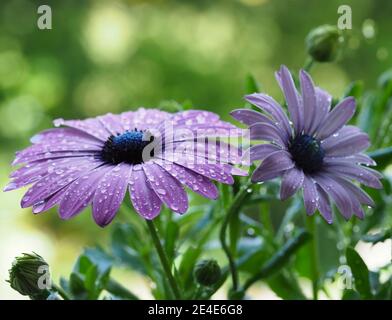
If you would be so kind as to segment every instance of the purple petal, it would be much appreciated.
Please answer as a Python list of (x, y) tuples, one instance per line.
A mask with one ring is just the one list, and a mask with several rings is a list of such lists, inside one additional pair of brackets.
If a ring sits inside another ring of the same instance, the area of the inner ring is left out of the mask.
[(257, 123), (253, 125), (252, 124), (249, 128), (250, 132), (250, 139), (255, 140), (262, 140), (276, 143), (282, 146), (282, 147), (286, 146), (287, 141), (280, 131), (274, 126), (269, 124), (265, 124)]
[(38, 214), (48, 210), (57, 205), (61, 201), (68, 189), (65, 187), (54, 194), (45, 199), (33, 205), (32, 210), (33, 214)]
[(142, 130), (154, 128), (159, 126), (165, 121), (170, 119), (171, 114), (160, 110), (154, 109), (150, 109), (140, 108), (135, 111), (125, 112), (119, 115), (122, 127), (126, 130), (133, 130), (136, 128)]
[(319, 140), (323, 140), (333, 134), (339, 130), (351, 119), (355, 112), (355, 99), (352, 97), (348, 97), (343, 100), (335, 107), (333, 109), (328, 115), (324, 123), (320, 125), (320, 127), (317, 131), (317, 137)]
[(321, 214), (326, 221), (330, 224), (333, 222), (333, 218), (332, 211), (329, 198), (328, 195), (321, 187), (317, 186), (317, 192), (319, 197), (318, 202), (318, 208)]
[(253, 111), (255, 110), (245, 109), (236, 109), (238, 110), (233, 110), (230, 114), (231, 116), (240, 122), (247, 125), (251, 125), (257, 123), (267, 123), (273, 125), (274, 123), (271, 119), (259, 112)]
[(294, 128), (296, 133), (300, 133), (303, 129), (303, 113), (302, 106), (299, 100), (299, 95), (295, 86), (292, 76), (290, 72), (286, 66), (282, 66), (280, 70), (277, 74), (277, 77), (280, 82), (281, 88), (285, 97), (290, 115), (293, 122)]
[(175, 154), (173, 154), (161, 159), (171, 162), (173, 162), (191, 170), (208, 178), (222, 183), (229, 184), (233, 184), (234, 180), (231, 175), (232, 167), (221, 164), (208, 163), (205, 158), (201, 158), (193, 155), (186, 156)]
[(300, 73), (300, 78), (302, 94), (303, 103), (304, 121), (304, 131), (307, 132), (309, 131), (312, 125), (313, 120), (315, 116), (316, 108), (317, 105), (316, 98), (315, 88), (312, 80), (309, 74), (302, 69)]
[(85, 208), (92, 202), (95, 193), (97, 188), (97, 184), (103, 176), (113, 168), (112, 166), (105, 165), (83, 174), (78, 179), (68, 186), (66, 191), (60, 203), (59, 210), (60, 217), (63, 219), (69, 219), (81, 212)]
[(132, 169), (131, 165), (124, 163), (120, 163), (104, 175), (98, 183), (96, 191), (92, 202), (93, 212), (93, 217), (95, 221), (99, 226), (103, 227), (107, 225), (112, 221), (121, 205), (125, 196)]
[(282, 148), (278, 146), (270, 144), (259, 144), (251, 147), (245, 152), (243, 157), (245, 158), (249, 157), (251, 163), (257, 160), (262, 160), (272, 153), (278, 151), (282, 150)]
[(102, 125), (98, 119), (94, 118), (83, 120), (65, 120), (60, 118), (55, 120), (54, 123), (55, 127), (65, 126), (76, 129), (88, 134), (102, 141), (106, 141), (110, 134)]
[(165, 170), (156, 164), (152, 163), (143, 163), (143, 169), (152, 188), (162, 202), (164, 202), (172, 211), (180, 213), (185, 213), (188, 208), (188, 202), (187, 195), (185, 191), (179, 181), (166, 172)]
[(212, 199), (217, 199), (219, 194), (218, 195), (218, 190), (214, 183), (213, 183), (207, 178), (190, 170), (178, 165), (174, 163), (170, 163), (166, 161), (162, 161), (157, 163), (162, 167), (168, 172), (176, 179), (188, 187), (193, 191), (200, 194), (205, 197)]
[(338, 157), (349, 156), (360, 152), (368, 148), (370, 144), (370, 142), (367, 134), (361, 132), (355, 127), (348, 126), (343, 128), (339, 131), (321, 142), (322, 146), (326, 153), (326, 157)]
[(57, 143), (63, 141), (64, 139), (95, 145), (102, 145), (102, 140), (98, 139), (95, 137), (85, 132), (72, 128), (56, 128), (52, 129), (45, 130), (33, 136), (30, 140), (33, 144), (54, 142)]
[(288, 119), (281, 106), (271, 97), (265, 94), (255, 93), (256, 94), (247, 95), (245, 98), (248, 102), (258, 107), (263, 111), (270, 115), (276, 120), (278, 125), (284, 132), (288, 139), (291, 135), (291, 127)]
[(373, 188), (380, 189), (382, 188), (382, 184), (379, 180), (382, 176), (377, 172), (368, 168), (362, 167), (357, 165), (343, 164), (326, 164), (324, 167), (326, 172), (337, 175), (342, 175), (349, 178), (354, 179), (365, 185), (369, 186)]
[(132, 173), (129, 184), (129, 191), (132, 203), (135, 210), (140, 215), (144, 218), (149, 220), (153, 219), (160, 213), (162, 202), (156, 194), (152, 189), (143, 170), (142, 169), (141, 165), (138, 165), (133, 168)]
[(53, 152), (41, 153), (36, 155), (30, 156), (25, 157), (17, 155), (12, 163), (12, 165), (22, 164), (23, 163), (34, 162), (44, 160), (54, 159), (73, 158), (79, 160), (85, 158), (89, 158), (97, 154), (97, 152), (95, 151), (88, 151), (84, 152), (78, 151), (71, 151), (67, 152)]
[(339, 177), (334, 177), (340, 184), (354, 196), (357, 198), (360, 203), (373, 207), (375, 206), (375, 204), (371, 197), (364, 191), (349, 181), (346, 180)]
[(332, 100), (332, 96), (327, 92), (317, 87), (315, 88), (316, 100), (316, 108), (314, 114), (314, 118), (310, 120), (312, 120), (312, 122), (308, 131), (308, 135), (313, 135), (321, 124), (324, 123), (325, 119), (327, 116), (330, 109)]
[(280, 196), (281, 200), (285, 200), (290, 197), (296, 193), (298, 189), (302, 187), (304, 179), (304, 174), (302, 170), (295, 167), (293, 168), (288, 170), (283, 174), (280, 192)]
[(343, 157), (330, 157), (326, 156), (323, 161), (327, 164), (342, 164), (357, 165), (364, 164), (362, 165), (375, 166), (376, 162), (366, 154), (356, 154), (351, 156)]
[(97, 118), (105, 129), (112, 135), (122, 134), (126, 131), (122, 125), (120, 116), (109, 113), (108, 114), (101, 116), (97, 117)]
[(70, 163), (70, 166), (62, 169), (57, 169), (53, 172), (47, 175), (43, 178), (38, 181), (30, 188), (22, 199), (21, 204), (22, 208), (30, 207), (40, 201), (44, 200), (51, 195), (68, 185), (82, 175), (84, 172), (92, 170), (100, 165), (102, 163), (99, 161), (95, 161), (88, 159), (84, 161), (79, 161), (74, 163)]
[(305, 175), (304, 174), (303, 188), (303, 192), (305, 208), (308, 215), (312, 215), (315, 211), (318, 205), (318, 198), (319, 198), (317, 190), (317, 186), (315, 182), (312, 178)]
[(290, 157), (289, 153), (285, 151), (279, 151), (272, 153), (267, 157), (266, 157), (262, 163), (253, 173), (252, 178), (252, 182), (259, 182), (269, 180), (274, 178), (278, 176), (283, 172), (294, 167), (294, 163)]
[(218, 122), (219, 121), (219, 117), (217, 114), (210, 112), (202, 110), (188, 110), (186, 111), (182, 111), (174, 114), (171, 119), (173, 125), (194, 125), (210, 123)]
[(325, 192), (329, 194), (336, 204), (339, 210), (346, 219), (350, 218), (352, 214), (352, 204), (350, 196), (342, 186), (335, 180), (330, 178), (324, 174), (318, 174), (313, 177), (317, 183)]

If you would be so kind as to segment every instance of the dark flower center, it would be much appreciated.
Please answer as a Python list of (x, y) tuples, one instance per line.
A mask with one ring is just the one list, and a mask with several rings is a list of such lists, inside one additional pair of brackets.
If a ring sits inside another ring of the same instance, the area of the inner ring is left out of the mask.
[[(111, 135), (105, 143), (102, 149), (101, 154), (101, 158), (105, 161), (114, 164), (118, 164), (123, 162), (133, 164), (139, 164), (143, 162), (143, 152), (144, 148), (154, 140), (154, 137), (144, 131), (135, 129), (136, 130), (128, 131), (122, 134), (118, 134), (117, 136)], [(152, 158), (153, 154), (153, 148), (147, 156)]]
[(325, 152), (321, 146), (320, 142), (316, 139), (306, 134), (302, 134), (297, 136), (291, 140), (289, 147), (289, 151), (292, 155), (293, 159), (298, 167), (302, 168), (304, 172), (309, 173), (313, 173), (319, 170), (323, 163), (323, 159), (325, 155)]

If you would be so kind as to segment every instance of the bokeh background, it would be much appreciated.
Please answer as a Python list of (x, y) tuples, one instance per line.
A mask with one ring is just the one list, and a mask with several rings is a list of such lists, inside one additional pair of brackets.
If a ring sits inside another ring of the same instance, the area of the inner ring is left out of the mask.
[[(305, 62), (304, 38), (310, 29), (322, 24), (336, 24), (338, 5), (345, 4), (351, 5), (353, 16), (353, 27), (340, 60), (336, 63), (316, 65), (312, 71), (315, 81), (337, 97), (342, 95), (345, 87), (353, 80), (362, 79), (366, 91), (376, 87), (378, 76), (392, 65), (392, 39), (390, 32), (392, 25), (392, 2), (368, 0), (343, 1), (269, 0), (189, 0), (167, 1), (163, 0), (85, 1), (74, 0), (52, 1), (1, 0), (0, 8), (0, 187), (6, 185), (14, 152), (27, 146), (31, 135), (50, 126), (54, 118), (85, 118), (108, 112), (115, 113), (139, 107), (174, 106), (173, 101), (192, 104), (196, 107), (216, 112), (226, 119), (230, 110), (243, 104), (246, 76), (251, 73), (261, 85), (263, 90), (276, 97), (281, 96), (272, 73), (283, 63), (294, 69), (300, 68)], [(88, 211), (69, 221), (61, 221), (54, 211), (34, 217), (29, 209), (19, 209), (23, 190), (0, 194), (0, 299), (22, 298), (5, 283), (13, 258), (20, 253), (35, 251), (45, 257), (52, 267), (56, 280), (60, 275), (69, 273), (76, 258), (84, 247), (98, 243), (104, 245), (112, 226), (102, 230), (93, 223)], [(384, 265), (390, 260), (391, 240), (372, 247), (360, 243), (357, 248), (371, 269)], [(146, 281), (132, 274), (121, 270), (116, 272), (119, 278), (132, 285), (133, 290), (145, 298), (149, 297)], [(52, 30), (39, 30), (37, 26), (37, 7), (46, 3), (52, 7)], [(257, 294), (260, 298), (275, 298), (274, 294), (266, 288), (261, 288)], [(116, 221), (126, 220), (121, 214)]]

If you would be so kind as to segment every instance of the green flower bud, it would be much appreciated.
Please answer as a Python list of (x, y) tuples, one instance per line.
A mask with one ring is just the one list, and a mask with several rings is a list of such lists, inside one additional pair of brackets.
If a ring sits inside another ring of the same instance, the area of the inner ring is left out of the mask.
[(340, 30), (335, 26), (328, 25), (324, 25), (318, 27), (314, 29), (307, 35), (306, 40), (306, 48), (308, 53), (315, 61), (320, 62), (330, 62), (336, 59), (339, 52), (341, 46), (342, 38)]
[(221, 276), (221, 270), (218, 264), (215, 260), (200, 260), (196, 265), (194, 271), (194, 276), (198, 284), (209, 287), (217, 283), (219, 280)]
[(50, 294), (48, 288), (50, 285), (50, 280), (49, 267), (45, 260), (40, 256), (34, 253), (32, 254), (28, 254), (24, 253), (21, 257), (16, 257), (11, 269), (9, 271), (9, 280), (10, 286), (21, 294), (28, 296), (32, 299), (36, 300), (47, 299)]

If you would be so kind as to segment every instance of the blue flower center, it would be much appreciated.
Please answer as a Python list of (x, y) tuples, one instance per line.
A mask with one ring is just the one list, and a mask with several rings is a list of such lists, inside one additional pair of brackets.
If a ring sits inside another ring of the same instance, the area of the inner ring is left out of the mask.
[(289, 151), (291, 154), (293, 159), (298, 167), (302, 168), (305, 173), (314, 173), (321, 169), (325, 153), (319, 141), (311, 136), (304, 134), (297, 136), (291, 140), (289, 147)]
[[(131, 164), (139, 164), (143, 162), (143, 155), (143, 151), (147, 145), (151, 143), (154, 139), (154, 137), (144, 131), (135, 129), (116, 136), (113, 135), (108, 138), (103, 147), (101, 153), (101, 158), (106, 162), (113, 164), (118, 164), (123, 162)], [(153, 156), (153, 149), (147, 154), (148, 158)]]

